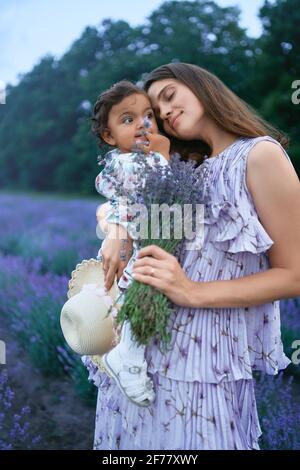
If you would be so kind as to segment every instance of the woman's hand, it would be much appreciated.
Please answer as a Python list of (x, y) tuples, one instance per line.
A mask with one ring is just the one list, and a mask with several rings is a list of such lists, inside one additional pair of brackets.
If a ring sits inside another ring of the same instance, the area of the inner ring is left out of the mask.
[(135, 280), (149, 285), (157, 289), (163, 293), (175, 304), (180, 306), (189, 307), (193, 307), (192, 298), (193, 289), (195, 283), (188, 278), (175, 257), (159, 247), (154, 245), (150, 245), (140, 250), (137, 261), (133, 264), (133, 276)]
[(117, 280), (119, 280), (132, 254), (132, 240), (129, 236), (125, 228), (120, 225), (109, 223), (107, 236), (103, 242), (101, 250), (102, 255), (103, 267), (105, 274), (105, 287), (108, 291), (112, 286), (115, 279), (115, 275), (117, 274)]

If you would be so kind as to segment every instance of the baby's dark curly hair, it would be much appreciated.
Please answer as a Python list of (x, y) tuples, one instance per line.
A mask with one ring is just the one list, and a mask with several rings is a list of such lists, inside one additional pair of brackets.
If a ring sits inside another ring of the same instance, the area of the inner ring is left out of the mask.
[(144, 90), (128, 80), (121, 80), (99, 95), (93, 109), (93, 113), (90, 119), (92, 123), (92, 133), (98, 138), (98, 144), (101, 150), (108, 145), (103, 139), (102, 135), (105, 129), (107, 129), (110, 110), (113, 106), (118, 104), (125, 98), (134, 94), (139, 94), (143, 95), (149, 99), (148, 95)]

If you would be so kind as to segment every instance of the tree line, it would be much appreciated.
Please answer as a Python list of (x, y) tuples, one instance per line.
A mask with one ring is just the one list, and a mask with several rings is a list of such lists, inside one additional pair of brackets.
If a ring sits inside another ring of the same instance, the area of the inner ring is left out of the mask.
[(81, 36), (59, 60), (47, 54), (29, 73), (22, 76), (18, 86), (8, 85), (6, 105), (0, 105), (0, 187), (4, 188), (74, 193), (85, 195), (95, 194), (94, 183), (95, 176), (99, 169), (97, 162), (98, 149), (95, 138), (91, 133), (89, 119), (92, 107), (99, 93), (117, 81), (125, 78), (136, 82), (143, 79), (148, 72), (162, 64), (177, 61), (192, 63), (208, 69), (224, 81), (230, 88), (259, 112), (266, 119), (286, 133), (290, 140), (289, 154), (297, 171), (300, 176), (300, 106), (292, 96), (295, 91), (295, 81), (300, 80), (300, 11), (297, 0), (279, 0), (272, 2), (266, 1), (259, 14), (263, 29), (260, 38), (251, 38), (239, 23), (239, 9), (235, 7), (221, 7), (213, 1), (197, 0), (193, 1), (167, 1), (152, 13), (143, 24), (133, 27), (125, 21), (106, 19), (97, 27), (87, 27)]

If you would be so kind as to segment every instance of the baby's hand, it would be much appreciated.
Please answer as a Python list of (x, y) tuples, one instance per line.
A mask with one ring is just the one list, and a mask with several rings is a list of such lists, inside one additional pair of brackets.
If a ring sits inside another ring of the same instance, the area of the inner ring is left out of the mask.
[(148, 131), (143, 131), (143, 135), (147, 141), (148, 139), (149, 145), (137, 144), (137, 147), (143, 151), (143, 152), (148, 153), (151, 151), (160, 153), (161, 154), (168, 160), (170, 160), (170, 140), (166, 137), (160, 134), (153, 134)]

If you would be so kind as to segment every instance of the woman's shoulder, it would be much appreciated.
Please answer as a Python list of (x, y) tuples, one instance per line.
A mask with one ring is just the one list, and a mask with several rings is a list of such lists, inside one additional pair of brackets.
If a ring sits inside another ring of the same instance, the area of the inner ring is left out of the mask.
[(286, 151), (283, 147), (278, 141), (273, 138), (269, 136), (267, 136), (252, 139), (252, 144), (250, 150), (249, 148), (248, 165), (262, 166), (260, 167), (276, 165), (278, 161), (286, 160), (292, 163), (291, 160)]
[(242, 158), (241, 173), (245, 188), (253, 196), (254, 180), (258, 178), (261, 181), (270, 174), (270, 169), (272, 169), (272, 173), (278, 172), (289, 176), (294, 179), (295, 170), (291, 160), (286, 151), (278, 141), (269, 136), (263, 136), (249, 139), (247, 151), (241, 153)]
[(275, 139), (268, 135), (264, 136), (254, 137), (244, 137), (239, 139), (239, 144), (237, 147), (237, 151), (236, 153), (243, 157), (247, 157), (247, 160), (260, 163), (260, 162), (268, 160), (281, 159), (284, 155), (289, 162), (291, 161), (286, 151), (280, 143)]
[(287, 153), (280, 143), (269, 135), (256, 137), (241, 137), (237, 139), (235, 143), (228, 148), (212, 161), (208, 168), (212, 170), (212, 174), (219, 174), (220, 179), (234, 179), (236, 185), (239, 179), (241, 182), (245, 182), (249, 169), (257, 168), (257, 171), (269, 171), (273, 165), (277, 165), (285, 167), (291, 166), (293, 170), (293, 165)]

